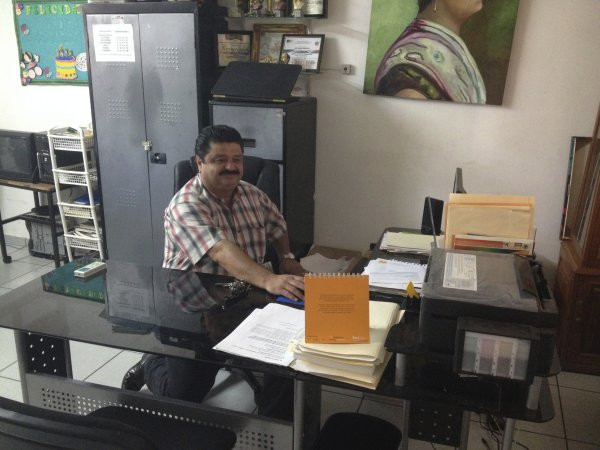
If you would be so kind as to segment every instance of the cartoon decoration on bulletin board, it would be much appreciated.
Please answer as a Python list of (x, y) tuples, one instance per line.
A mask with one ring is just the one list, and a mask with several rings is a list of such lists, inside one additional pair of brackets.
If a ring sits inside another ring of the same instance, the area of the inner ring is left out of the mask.
[(81, 7), (82, 1), (64, 0), (13, 0), (15, 28), (19, 52), (21, 84), (25, 86), (31, 84), (88, 84), (87, 64)]

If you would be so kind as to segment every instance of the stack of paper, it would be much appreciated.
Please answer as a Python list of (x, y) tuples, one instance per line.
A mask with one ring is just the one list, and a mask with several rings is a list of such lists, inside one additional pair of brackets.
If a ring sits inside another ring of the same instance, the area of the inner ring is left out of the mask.
[(345, 272), (352, 258), (346, 257), (341, 257), (336, 259), (332, 258), (327, 258), (319, 253), (315, 253), (302, 258), (301, 257), (300, 264), (307, 272), (316, 273), (336, 273)]
[[(434, 236), (415, 233), (401, 232), (386, 231), (381, 239), (380, 250), (382, 250), (397, 253), (409, 253), (430, 254)], [(443, 242), (444, 238), (443, 236), (437, 236), (437, 244), (439, 248)]]
[(353, 384), (371, 389), (375, 389), (391, 356), (385, 349), (384, 344), (390, 328), (400, 320), (401, 314), (398, 303), (378, 302), (370, 301), (369, 306), (370, 328), (370, 342), (366, 344), (307, 344), (304, 339), (290, 344), (296, 359), (291, 365), (294, 369), (328, 378)]
[(408, 283), (412, 281), (415, 288), (421, 288), (424, 280), (427, 266), (420, 264), (379, 258), (369, 261), (362, 274), (369, 274), (369, 285), (373, 287), (378, 287), (402, 290), (406, 290)]
[(454, 248), (454, 242), (456, 235), (463, 235), (489, 237), (494, 239), (509, 238), (533, 240), (535, 233), (534, 221), (535, 197), (528, 196), (470, 194), (451, 194), (447, 205), (445, 231), (445, 248)]

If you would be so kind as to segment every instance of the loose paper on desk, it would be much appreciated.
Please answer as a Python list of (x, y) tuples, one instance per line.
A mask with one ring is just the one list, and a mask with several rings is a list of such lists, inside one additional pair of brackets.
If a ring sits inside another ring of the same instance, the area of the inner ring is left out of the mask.
[(319, 253), (315, 253), (300, 259), (301, 266), (307, 271), (313, 273), (337, 273), (344, 272), (347, 268), (352, 258), (345, 257), (337, 258), (339, 259), (327, 258)]
[(270, 303), (262, 309), (256, 309), (228, 336), (214, 347), (213, 349), (240, 356), (246, 357), (282, 366), (287, 366), (293, 361), (293, 353), (288, 350), (288, 345), (291, 341), (301, 338), (304, 332), (304, 311), (273, 303)]
[[(379, 249), (391, 252), (420, 253), (430, 254), (434, 236), (415, 233), (386, 231), (383, 236)], [(444, 239), (443, 235), (436, 237), (438, 247), (442, 246)]]
[(369, 285), (371, 286), (395, 289), (406, 290), (408, 283), (412, 281), (414, 287), (418, 289), (422, 287), (427, 267), (426, 265), (401, 261), (378, 258), (370, 261), (364, 269), (363, 274), (369, 275)]

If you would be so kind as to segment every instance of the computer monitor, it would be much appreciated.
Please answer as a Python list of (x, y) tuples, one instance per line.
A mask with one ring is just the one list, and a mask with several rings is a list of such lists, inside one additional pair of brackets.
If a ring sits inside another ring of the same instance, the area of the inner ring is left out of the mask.
[(460, 193), (465, 194), (467, 193), (463, 186), (462, 173), (462, 168), (456, 168), (454, 183), (453, 189), (453, 193)]
[(36, 157), (33, 137), (33, 133), (8, 130), (0, 130), (0, 178), (19, 181), (34, 182), (38, 182), (38, 175)]

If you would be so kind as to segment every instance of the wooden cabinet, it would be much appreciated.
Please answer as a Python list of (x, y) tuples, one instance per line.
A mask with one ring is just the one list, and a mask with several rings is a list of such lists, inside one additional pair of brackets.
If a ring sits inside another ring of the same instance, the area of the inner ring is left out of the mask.
[(600, 375), (600, 157), (599, 132), (600, 114), (599, 110), (584, 168), (581, 172), (581, 191), (577, 198), (573, 199), (571, 207), (576, 209), (568, 213), (576, 215), (575, 226), (570, 229), (566, 240), (562, 242), (556, 277), (555, 295), (560, 312), (560, 319), (558, 341), (559, 353), (563, 370), (588, 373)]
[(600, 374), (600, 269), (590, 269), (581, 264), (581, 259), (575, 247), (575, 241), (571, 240), (562, 243), (555, 288), (555, 295), (560, 311), (560, 319), (558, 341), (559, 352), (563, 370), (596, 374)]

